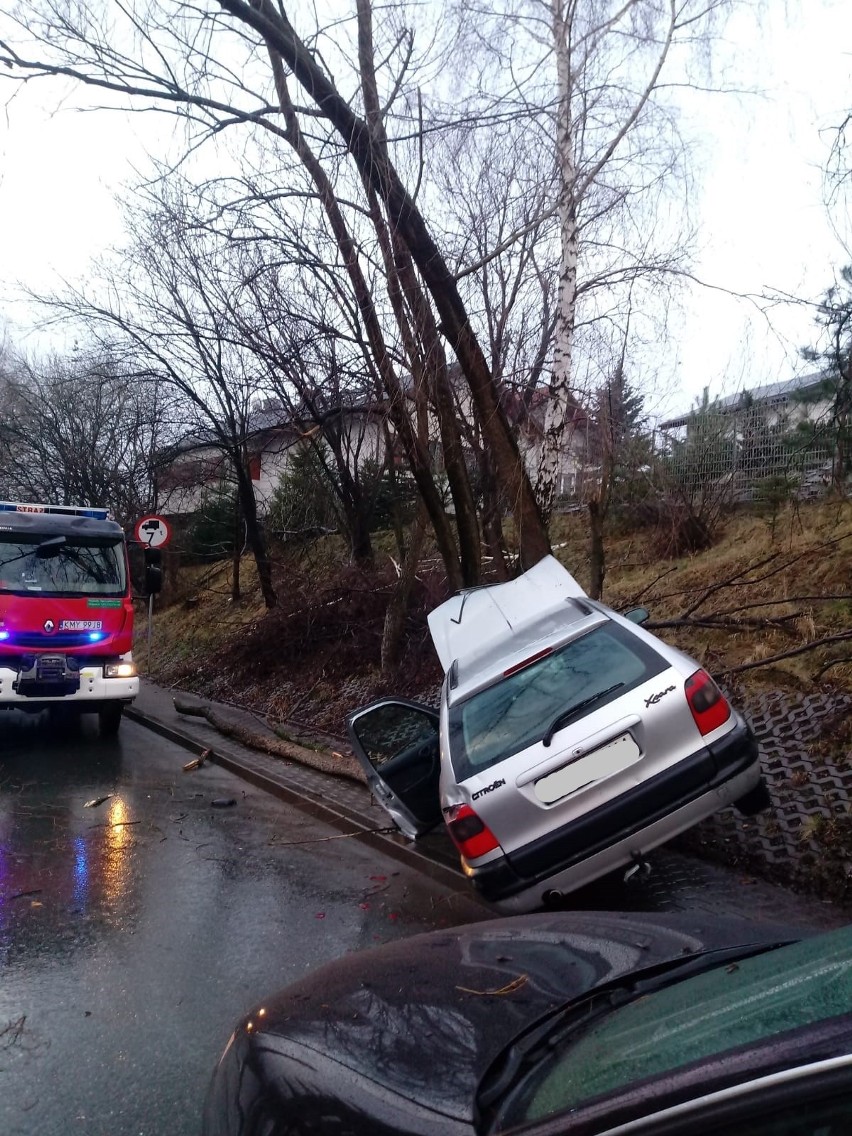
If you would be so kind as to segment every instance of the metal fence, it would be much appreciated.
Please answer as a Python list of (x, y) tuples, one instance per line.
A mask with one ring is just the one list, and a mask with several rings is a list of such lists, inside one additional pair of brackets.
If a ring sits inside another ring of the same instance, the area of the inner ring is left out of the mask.
[(656, 431), (653, 444), (655, 480), (660, 487), (673, 486), (683, 491), (702, 492), (712, 489), (736, 502), (753, 500), (768, 494), (816, 498), (832, 484), (834, 450), (824, 437), (809, 437), (768, 425), (760, 417), (705, 414), (678, 431)]
[[(733, 504), (766, 499), (812, 499), (825, 494), (834, 484), (835, 449), (824, 436), (807, 436), (767, 425), (763, 419), (725, 414), (703, 413), (690, 423), (668, 430), (658, 429), (650, 436), (626, 442), (612, 457), (609, 470), (615, 499), (638, 502), (675, 496), (686, 500), (712, 497), (718, 501)], [(593, 446), (580, 448), (571, 485), (560, 497), (559, 506), (562, 511), (577, 507), (597, 492), (604, 464)]]

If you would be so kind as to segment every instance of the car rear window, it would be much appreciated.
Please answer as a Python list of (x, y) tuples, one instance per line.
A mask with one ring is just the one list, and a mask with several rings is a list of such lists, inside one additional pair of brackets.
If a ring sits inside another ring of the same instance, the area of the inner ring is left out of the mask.
[(649, 644), (618, 624), (609, 622), (593, 629), (518, 671), (502, 677), (498, 681), (450, 708), (449, 719), (451, 759), (458, 779), (462, 780), (501, 761), (541, 739), (555, 718), (598, 694), (609, 692), (589, 706), (588, 713), (620, 697), (628, 691), (668, 668), (668, 663)]

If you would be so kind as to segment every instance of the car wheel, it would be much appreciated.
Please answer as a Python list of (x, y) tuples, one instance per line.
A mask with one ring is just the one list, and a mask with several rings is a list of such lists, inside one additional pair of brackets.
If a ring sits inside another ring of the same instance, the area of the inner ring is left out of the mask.
[(763, 811), (770, 807), (771, 803), (770, 795), (764, 780), (762, 779), (755, 786), (735, 802), (735, 806), (742, 815), (751, 816)]
[(120, 703), (111, 703), (100, 709), (98, 713), (99, 723), (99, 733), (102, 738), (116, 737), (122, 720), (123, 705)]

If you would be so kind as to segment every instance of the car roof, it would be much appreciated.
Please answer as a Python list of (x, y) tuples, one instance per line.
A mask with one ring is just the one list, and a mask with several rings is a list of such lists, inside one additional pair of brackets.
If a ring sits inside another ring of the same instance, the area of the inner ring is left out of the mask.
[(29, 539), (41, 537), (47, 538), (60, 535), (85, 539), (91, 537), (120, 539), (124, 536), (122, 527), (115, 521), (65, 513), (27, 513), (25, 512), (0, 512), (0, 533), (10, 533), (23, 536)]
[(523, 658), (530, 645), (591, 614), (592, 608), (576, 601), (588, 598), (579, 584), (555, 557), (547, 556), (522, 575), (511, 581), (462, 591), (432, 611), (428, 617), (429, 630), (444, 671), (448, 671), (457, 659), (460, 668), (471, 670), (479, 659), (485, 663), (512, 654)]

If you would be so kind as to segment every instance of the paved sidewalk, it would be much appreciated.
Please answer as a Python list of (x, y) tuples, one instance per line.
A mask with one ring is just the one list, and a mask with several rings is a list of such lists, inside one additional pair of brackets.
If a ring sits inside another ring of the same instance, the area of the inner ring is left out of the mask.
[(181, 713), (175, 708), (175, 696), (184, 706), (188, 703), (215, 708), (216, 716), (239, 728), (242, 737), (250, 733), (260, 740), (281, 741), (261, 716), (250, 711), (161, 687), (143, 678), (136, 701), (125, 710), (125, 716), (144, 725), (196, 755), (210, 750), (209, 759), (258, 787), (294, 804), (343, 831), (358, 832), (367, 843), (373, 843), (385, 853), (406, 861), (445, 885), (471, 891), (460, 871), (458, 855), (448, 837), (442, 831), (432, 834), (414, 844), (398, 832), (383, 809), (374, 802), (368, 787), (349, 778), (335, 776), (310, 767), (256, 750), (220, 732), (203, 717)]

